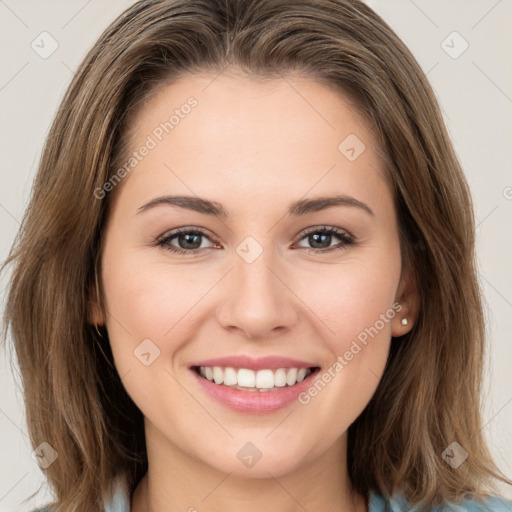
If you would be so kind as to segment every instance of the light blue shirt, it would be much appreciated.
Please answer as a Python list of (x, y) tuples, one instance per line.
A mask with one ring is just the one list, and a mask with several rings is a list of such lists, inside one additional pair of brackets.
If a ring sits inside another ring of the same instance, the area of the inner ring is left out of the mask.
[[(479, 502), (472, 500), (467, 500), (457, 505), (451, 504), (441, 505), (431, 508), (431, 512), (512, 512), (512, 501), (507, 500), (498, 496), (494, 496), (483, 502)], [(399, 495), (393, 496), (391, 499), (387, 499), (381, 495), (370, 491), (369, 512), (415, 512), (418, 507), (411, 507), (404, 498)], [(126, 480), (119, 477), (114, 483), (113, 490), (113, 494), (110, 498), (104, 512), (130, 512), (130, 503), (131, 497), (128, 489)], [(48, 508), (43, 510), (33, 512), (51, 512)]]

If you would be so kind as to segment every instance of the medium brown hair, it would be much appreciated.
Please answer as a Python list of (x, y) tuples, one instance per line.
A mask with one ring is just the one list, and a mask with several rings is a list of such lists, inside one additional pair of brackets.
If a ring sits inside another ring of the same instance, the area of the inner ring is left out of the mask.
[[(217, 75), (229, 66), (251, 76), (275, 78), (299, 72), (335, 88), (354, 102), (376, 131), (397, 207), (403, 262), (415, 278), (422, 303), (412, 332), (393, 343), (381, 382), (367, 407), (349, 428), (348, 471), (357, 492), (403, 492), (411, 503), (455, 502), (467, 496), (482, 498), (494, 491), (493, 479), (509, 482), (494, 464), (483, 437), (480, 407), (480, 395), (484, 354), (484, 323), (474, 258), (474, 220), (469, 190), (450, 141), (434, 93), (414, 57), (388, 25), (364, 3), (355, 0), (148, 0), (135, 3), (108, 27), (80, 65), (61, 104), (46, 141), (29, 206), (7, 262), (14, 265), (5, 314), (5, 330), (10, 327), (22, 377), (28, 429), (33, 447), (46, 440), (59, 454), (58, 460), (44, 471), (57, 499), (50, 505), (59, 511), (101, 510), (115, 474), (127, 473), (131, 492), (147, 469), (142, 413), (128, 396), (115, 369), (106, 330), (96, 331), (87, 320), (95, 290), (103, 308), (100, 261), (103, 235), (112, 194), (99, 201), (93, 193), (113, 176), (122, 160), (130, 118), (148, 95), (185, 72), (207, 71)], [(455, 470), (440, 455), (455, 440), (470, 454), (466, 461)]]

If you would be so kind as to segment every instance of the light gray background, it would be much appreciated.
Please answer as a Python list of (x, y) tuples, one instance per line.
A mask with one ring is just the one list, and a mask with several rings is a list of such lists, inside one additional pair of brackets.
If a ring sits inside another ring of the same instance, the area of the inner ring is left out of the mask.
[[(476, 207), (479, 271), (487, 304), (489, 351), (486, 367), (484, 406), (485, 433), (498, 464), (508, 476), (512, 478), (512, 342), (509, 334), (512, 329), (512, 273), (510, 264), (512, 249), (512, 173), (512, 0), (368, 0), (369, 4), (392, 26), (413, 52), (432, 83), (442, 107), (448, 127), (472, 190)], [(120, 0), (52, 0), (43, 2), (35, 0), (0, 0), (0, 101), (1, 123), (0, 154), (0, 260), (5, 259), (27, 204), (43, 142), (59, 102), (78, 64), (110, 21), (133, 2)], [(9, 362), (0, 355), (0, 511), (27, 511), (46, 502), (50, 498), (41, 471), (31, 455), (22, 406), (21, 392), (13, 377)], [(41, 51), (51, 49), (49, 37), (39, 35), (46, 30), (57, 42), (59, 48), (45, 60), (32, 49), (31, 44), (38, 45)], [(20, 503), (42, 484), (41, 492), (35, 499), (25, 504)], [(2, 307), (8, 274), (0, 282)], [(512, 499), (511, 489), (503, 488), (503, 494)], [(457, 56), (465, 46), (464, 40), (470, 45), (465, 52)]]

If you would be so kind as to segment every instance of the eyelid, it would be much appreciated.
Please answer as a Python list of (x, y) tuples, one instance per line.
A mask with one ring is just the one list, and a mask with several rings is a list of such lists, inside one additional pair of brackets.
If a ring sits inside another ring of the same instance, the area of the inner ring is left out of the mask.
[(165, 240), (180, 234), (187, 233), (185, 234), (191, 233), (195, 233), (200, 234), (213, 241), (215, 237), (211, 235), (209, 231), (204, 228), (199, 227), (195, 226), (182, 226), (184, 227), (175, 228), (167, 231), (163, 234), (157, 238), (158, 241)]
[(338, 234), (338, 236), (344, 235), (348, 238), (355, 240), (355, 237), (346, 229), (324, 224), (325, 225), (319, 225), (310, 227), (300, 232), (297, 236), (299, 240), (312, 233), (320, 232), (324, 231), (329, 232), (333, 232), (334, 234)]

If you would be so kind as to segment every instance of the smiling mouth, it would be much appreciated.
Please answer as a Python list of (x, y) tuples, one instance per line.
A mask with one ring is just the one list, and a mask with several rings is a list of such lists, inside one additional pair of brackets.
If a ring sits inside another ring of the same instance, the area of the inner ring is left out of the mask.
[(243, 391), (256, 392), (278, 391), (280, 389), (292, 387), (308, 378), (319, 371), (320, 367), (296, 368), (262, 369), (257, 371), (245, 368), (239, 368), (215, 366), (214, 367), (202, 366), (195, 366), (191, 368), (201, 377), (215, 384)]

